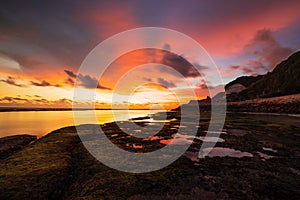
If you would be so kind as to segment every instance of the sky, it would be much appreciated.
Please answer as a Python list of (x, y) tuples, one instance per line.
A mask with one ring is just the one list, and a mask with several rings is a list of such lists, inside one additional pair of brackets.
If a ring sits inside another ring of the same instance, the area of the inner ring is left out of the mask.
[[(54, 1), (17, 1), (11, 0), (1, 4), (0, 11), (0, 107), (71, 107), (73, 102), (73, 90), (76, 80), (82, 90), (94, 90), (93, 86), (96, 85), (94, 103), (98, 108), (110, 108), (112, 103), (120, 107), (142, 108), (162, 105), (168, 108), (178, 106), (178, 94), (187, 102), (193, 98), (186, 90), (185, 80), (189, 80), (198, 99), (202, 99), (209, 95), (209, 90), (222, 91), (223, 85), (240, 76), (264, 74), (270, 71), (278, 64), (300, 48), (300, 1), (256, 0), (251, 1), (215, 0), (208, 1), (194, 0), (182, 1), (177, 0), (171, 1), (156, 0), (148, 1)], [(135, 51), (122, 55), (111, 64), (107, 73), (101, 79), (92, 73), (78, 73), (79, 68), (90, 51), (101, 42), (116, 34), (127, 30), (142, 27), (160, 27), (175, 30), (183, 33), (197, 41), (208, 53), (218, 68), (223, 80), (223, 84), (210, 81), (205, 82), (202, 77), (209, 73), (209, 68), (201, 63), (196, 63), (187, 55), (178, 55), (172, 53), (173, 44), (163, 43), (165, 51), (152, 49)], [(136, 66), (152, 62), (167, 65), (184, 76), (181, 77), (171, 72), (168, 68), (158, 65), (151, 65), (137, 68), (118, 89), (114, 88), (119, 79)], [(193, 65), (203, 65), (201, 75), (193, 71)], [(133, 92), (125, 87), (135, 85)], [(86, 102), (78, 102), (84, 107)], [(137, 81), (144, 84), (136, 86)]]

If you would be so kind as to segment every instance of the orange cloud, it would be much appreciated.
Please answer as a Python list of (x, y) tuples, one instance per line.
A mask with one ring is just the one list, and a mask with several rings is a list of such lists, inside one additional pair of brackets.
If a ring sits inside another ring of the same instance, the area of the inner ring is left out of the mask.
[[(148, 63), (155, 63), (162, 64), (171, 68), (182, 76), (187, 78), (191, 77), (195, 78), (200, 76), (200, 75), (193, 65), (189, 63), (186, 59), (173, 53), (167, 51), (156, 49), (139, 49), (122, 55), (118, 58), (107, 68), (105, 72), (101, 78), (101, 82), (109, 87), (114, 88), (118, 80), (125, 74), (130, 71), (134, 68)], [(162, 84), (167, 84), (164, 86), (170, 86), (175, 87), (175, 81), (165, 79), (171, 76), (178, 82), (178, 77), (176, 80), (176, 72), (175, 74), (170, 70), (163, 70), (158, 68), (156, 72), (150, 75), (154, 77), (145, 77), (141, 76), (136, 78), (146, 79)], [(155, 70), (154, 68), (147, 69), (147, 73)], [(144, 75), (147, 75), (146, 71)]]

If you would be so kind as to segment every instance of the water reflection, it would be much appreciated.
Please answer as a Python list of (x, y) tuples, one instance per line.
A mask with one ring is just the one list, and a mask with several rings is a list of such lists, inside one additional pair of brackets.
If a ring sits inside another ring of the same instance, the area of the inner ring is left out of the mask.
[[(42, 136), (54, 130), (64, 127), (68, 126), (72, 126), (76, 123), (74, 123), (73, 111), (19, 111), (17, 112), (0, 112), (0, 117), (1, 121), (0, 126), (1, 134), (0, 132), (0, 137), (9, 136), (9, 135), (26, 134)], [(83, 110), (81, 111), (76, 111), (78, 115), (79, 119), (77, 124), (82, 124), (97, 123), (102, 124), (115, 121), (112, 111), (108, 110)], [(116, 110), (114, 112), (119, 120), (126, 121), (130, 118), (138, 117), (142, 117), (148, 115), (150, 111), (148, 110)], [(161, 110), (153, 110), (150, 112), (158, 112)]]
[[(253, 154), (252, 154), (248, 152), (244, 152), (230, 148), (219, 147), (216, 147), (212, 148), (206, 148), (201, 152), (203, 155), (207, 155), (205, 157), (227, 157), (225, 156), (238, 158), (245, 157), (253, 157)], [(205, 158), (203, 157), (200, 157), (199, 159), (199, 152), (191, 152), (187, 151), (184, 155), (193, 161), (197, 161), (201, 158)]]
[(160, 143), (167, 145), (168, 144), (174, 144), (178, 145), (183, 144), (190, 144), (192, 143), (194, 139), (199, 140), (203, 142), (224, 142), (224, 139), (217, 137), (200, 136), (200, 137), (193, 136), (181, 134), (177, 133), (172, 135), (173, 138), (168, 139), (164, 140), (160, 140)]
[(278, 151), (271, 148), (266, 147), (262, 147), (262, 149), (266, 151), (276, 152)]
[(269, 159), (274, 157), (275, 156), (268, 155), (264, 153), (261, 152), (257, 152), (260, 157), (264, 159)]

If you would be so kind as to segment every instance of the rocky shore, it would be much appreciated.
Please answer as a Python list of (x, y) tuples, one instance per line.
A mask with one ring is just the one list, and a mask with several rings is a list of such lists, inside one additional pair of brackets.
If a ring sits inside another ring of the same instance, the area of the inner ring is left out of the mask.
[[(226, 102), (227, 111), (232, 112), (249, 112), (266, 113), (270, 113), (293, 114), (300, 114), (300, 94), (296, 94), (292, 95), (283, 96), (268, 98), (264, 98), (249, 100), (235, 102), (229, 101)], [(198, 100), (200, 111), (210, 112), (211, 110), (211, 99), (206, 99), (202, 100)], [(220, 100), (216, 99), (215, 99), (216, 105), (217, 107), (220, 103)], [(197, 101), (191, 101), (188, 105), (197, 103)], [(219, 96), (215, 98), (218, 98), (224, 98), (224, 94)]]
[(28, 135), (24, 134), (26, 135), (21, 135), (9, 136), (1, 138), (0, 139), (0, 159), (3, 159), (20, 150), (24, 147), (32, 142), (38, 138), (36, 136)]
[(256, 112), (277, 113), (285, 113), (296, 114), (300, 114), (300, 94), (297, 94), (293, 95), (284, 96), (268, 98), (249, 100), (237, 102), (229, 102), (227, 103), (227, 107), (228, 111), (237, 112)]
[[(300, 194), (299, 182), (300, 178), (300, 159), (299, 136), (300, 128), (292, 125), (261, 121), (244, 114), (228, 114), (226, 120), (224, 128), (213, 151), (204, 158), (197, 158), (201, 143), (215, 139), (205, 137), (210, 119), (209, 113), (202, 113), (200, 122), (185, 124), (179, 124), (179, 112), (172, 112), (165, 123), (163, 129), (157, 134), (146, 139), (137, 138), (126, 134), (114, 123), (101, 125), (107, 137), (120, 148), (129, 151), (142, 153), (156, 150), (168, 144), (167, 141), (174, 140), (174, 145), (179, 145), (188, 141), (191, 145), (187, 152), (172, 164), (160, 170), (147, 173), (137, 174), (127, 173), (112, 169), (104, 165), (91, 156), (81, 142), (74, 127), (67, 127), (54, 131), (4, 158), (0, 159), (0, 199), (132, 199), (269, 199), (297, 199)], [(176, 136), (174, 134), (180, 125), (183, 130), (188, 131), (190, 126), (199, 126), (197, 134), (194, 138), (188, 137), (182, 133)], [(148, 119), (138, 119), (134, 122), (142, 127), (149, 125), (155, 127), (156, 123), (144, 121)], [(80, 125), (88, 134), (100, 125)], [(0, 138), (1, 148), (6, 142), (7, 138)], [(159, 120), (159, 113), (155, 117)], [(123, 122), (124, 126), (130, 122)]]

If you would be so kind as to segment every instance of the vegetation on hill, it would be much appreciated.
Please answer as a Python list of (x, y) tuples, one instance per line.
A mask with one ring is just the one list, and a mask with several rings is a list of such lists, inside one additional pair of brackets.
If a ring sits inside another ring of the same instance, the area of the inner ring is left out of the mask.
[(246, 88), (253, 84), (262, 78), (263, 78), (264, 75), (259, 75), (257, 76), (243, 76), (239, 77), (233, 81), (232, 81), (229, 83), (225, 85), (225, 89), (227, 89), (231, 86), (238, 83), (246, 87)]

